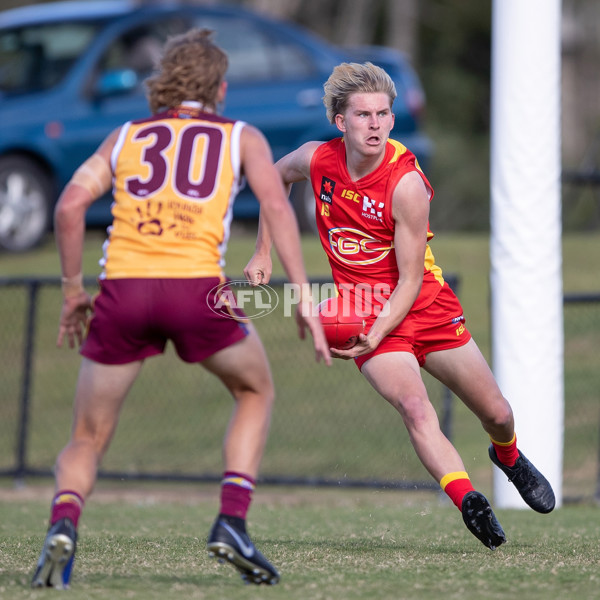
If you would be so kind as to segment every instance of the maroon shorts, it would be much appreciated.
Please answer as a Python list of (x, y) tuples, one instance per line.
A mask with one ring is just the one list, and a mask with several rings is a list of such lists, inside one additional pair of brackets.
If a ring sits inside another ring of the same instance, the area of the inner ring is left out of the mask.
[(221, 303), (216, 307), (214, 302), (210, 303), (211, 291), (222, 282), (218, 277), (193, 279), (126, 279), (100, 280), (100, 290), (93, 303), (93, 314), (81, 352), (83, 356), (102, 364), (125, 364), (164, 352), (167, 341), (171, 340), (180, 358), (189, 363), (200, 362), (220, 350), (244, 338), (248, 333), (247, 320), (242, 311)]
[[(371, 353), (354, 358), (359, 370), (364, 363), (375, 355), (393, 352), (403, 351), (413, 353), (422, 367), (425, 363), (426, 355), (431, 352), (459, 347), (465, 344), (471, 339), (471, 335), (465, 326), (465, 320), (460, 302), (449, 286), (445, 284), (431, 304), (425, 308), (415, 311), (410, 311), (402, 322), (384, 338), (376, 349)], [(375, 318), (367, 325), (367, 329), (371, 326)]]

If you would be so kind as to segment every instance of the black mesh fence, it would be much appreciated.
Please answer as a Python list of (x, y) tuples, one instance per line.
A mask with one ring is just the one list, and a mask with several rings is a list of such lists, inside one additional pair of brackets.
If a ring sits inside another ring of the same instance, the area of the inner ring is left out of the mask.
[[(254, 321), (269, 355), (277, 394), (272, 426), (260, 476), (264, 482), (438, 489), (416, 457), (398, 413), (373, 391), (351, 361), (335, 361), (330, 369), (315, 363), (311, 342), (298, 340), (294, 319), (286, 315), (285, 303), (281, 302), (273, 312)], [(0, 407), (0, 475), (19, 477), (50, 474), (56, 456), (69, 437), (71, 410), (79, 362), (78, 352), (55, 346), (61, 298), (58, 280), (49, 279), (0, 279), (1, 334), (0, 363), (3, 397)], [(198, 366), (181, 363), (170, 346), (165, 355), (148, 359), (125, 404), (115, 438), (103, 462), (101, 476), (138, 479), (151, 478), (209, 481), (220, 480), (222, 439), (234, 403), (220, 382)], [(564, 498), (600, 497), (599, 489), (600, 371), (596, 358), (600, 342), (600, 296), (565, 297), (565, 419)], [(447, 435), (452, 438), (452, 397), (444, 387), (424, 373), (427, 388)], [(284, 294), (282, 281), (270, 284), (279, 297)], [(479, 440), (482, 428), (473, 420)]]
[(565, 353), (565, 382), (564, 447), (563, 468), (565, 499), (581, 500), (594, 496), (596, 501), (600, 501), (600, 364), (598, 360), (598, 352), (600, 348), (600, 294), (566, 295), (564, 305)]
[[(298, 339), (295, 321), (286, 312), (285, 303), (280, 301), (275, 311), (253, 321), (267, 350), (276, 386), (277, 397), (268, 444), (260, 472), (263, 482), (347, 485), (383, 485), (402, 488), (437, 488), (416, 458), (398, 414), (370, 388), (352, 361), (337, 361), (329, 368), (315, 362), (311, 341)], [(0, 279), (0, 303), (4, 316), (2, 320), (3, 355), (0, 364), (4, 386), (4, 400), (0, 406), (0, 474), (19, 476), (50, 474), (56, 456), (66, 441), (70, 430), (72, 401), (80, 358), (77, 352), (55, 346), (61, 295), (58, 280), (48, 279)], [(127, 399), (116, 434), (102, 465), (101, 476), (158, 479), (220, 480), (222, 469), (221, 451), (223, 435), (234, 403), (220, 381), (199, 366), (182, 363), (170, 346), (165, 355), (148, 359)], [(451, 427), (451, 399), (448, 391), (432, 379), (426, 384), (448, 435)], [(270, 283), (278, 298), (284, 298), (283, 280)], [(328, 282), (314, 281), (314, 286), (332, 285)], [(91, 281), (88, 288), (93, 292), (95, 283)]]

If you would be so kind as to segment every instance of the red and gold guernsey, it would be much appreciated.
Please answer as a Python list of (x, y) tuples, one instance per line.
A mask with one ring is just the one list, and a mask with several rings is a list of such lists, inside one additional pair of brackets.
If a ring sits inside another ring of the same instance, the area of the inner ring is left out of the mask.
[[(375, 304), (381, 305), (397, 285), (399, 275), (394, 246), (394, 222), (392, 214), (392, 194), (401, 177), (412, 170), (418, 172), (426, 185), (431, 201), (433, 189), (422, 172), (415, 157), (405, 146), (394, 140), (388, 139), (383, 161), (373, 172), (356, 181), (352, 181), (346, 166), (345, 146), (342, 137), (318, 146), (311, 159), (310, 176), (316, 202), (316, 220), (321, 243), (327, 254), (336, 286), (342, 293), (344, 288), (357, 295), (370, 295)], [(426, 307), (433, 301), (444, 284), (441, 269), (435, 265), (433, 254), (427, 244), (424, 265), (424, 279), (420, 293), (411, 309), (416, 310)], [(428, 240), (434, 236), (428, 229)]]
[(104, 250), (102, 279), (132, 278), (178, 278), (223, 277), (224, 255), (229, 235), (234, 200), (242, 185), (240, 154), (240, 136), (245, 122), (229, 120), (201, 110), (191, 102), (149, 118), (125, 123), (122, 127), (111, 156), (114, 200), (112, 208), (113, 221)]

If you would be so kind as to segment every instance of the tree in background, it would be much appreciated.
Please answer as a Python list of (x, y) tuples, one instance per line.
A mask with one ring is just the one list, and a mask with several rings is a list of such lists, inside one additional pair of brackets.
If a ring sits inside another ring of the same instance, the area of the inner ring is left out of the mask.
[[(300, 23), (333, 42), (341, 45), (382, 44), (399, 49), (409, 58), (421, 77), (427, 98), (426, 128), (435, 143), (435, 156), (428, 171), (442, 200), (432, 216), (432, 225), (437, 229), (486, 229), (489, 222), (489, 149), (491, 38), (491, 2), (439, 0), (290, 0), (240, 0), (247, 6)], [(595, 0), (563, 0), (562, 128), (563, 162), (566, 168), (596, 170), (600, 167), (600, 79), (597, 74), (600, 57), (600, 4)], [(596, 226), (600, 221), (597, 192), (588, 190), (588, 200), (581, 200), (579, 189), (566, 191), (567, 200), (565, 204), (566, 224)], [(574, 192), (579, 197), (575, 203), (569, 199)], [(590, 211), (595, 211), (596, 217), (590, 220)]]

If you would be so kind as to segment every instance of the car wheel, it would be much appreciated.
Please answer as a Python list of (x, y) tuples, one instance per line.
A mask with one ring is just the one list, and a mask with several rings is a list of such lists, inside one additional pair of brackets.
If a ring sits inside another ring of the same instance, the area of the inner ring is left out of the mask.
[(291, 201), (297, 218), (300, 231), (304, 233), (317, 233), (316, 218), (315, 212), (316, 210), (316, 204), (312, 188), (309, 181), (301, 181), (293, 184), (291, 196)]
[(49, 229), (50, 213), (53, 200), (53, 188), (49, 177), (36, 163), (25, 157), (17, 156), (0, 157), (0, 248), (15, 252), (28, 250), (38, 244)]

